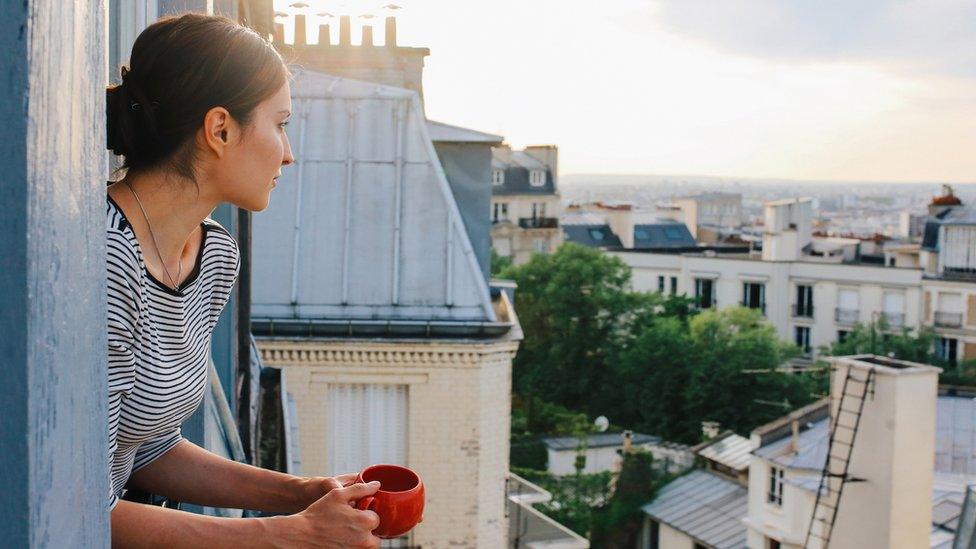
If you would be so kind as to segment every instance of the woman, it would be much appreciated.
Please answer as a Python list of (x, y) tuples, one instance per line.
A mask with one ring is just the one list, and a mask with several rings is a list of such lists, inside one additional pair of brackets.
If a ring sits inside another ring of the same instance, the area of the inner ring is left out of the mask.
[[(354, 484), (355, 476), (302, 478), (239, 464), (208, 452), (181, 438), (179, 425), (199, 406), (207, 386), (207, 366), (212, 330), (239, 272), (239, 253), (233, 237), (207, 216), (223, 201), (254, 212), (265, 209), (281, 169), (294, 161), (284, 129), (291, 107), (287, 70), (274, 48), (254, 32), (224, 18), (191, 14), (159, 21), (139, 34), (120, 85), (107, 89), (108, 148), (124, 158), (122, 179), (109, 185), (107, 207), (109, 384), (111, 515), (113, 544), (124, 546), (197, 546), (378, 547), (379, 540), (370, 533), (380, 522), (375, 512), (355, 510), (351, 503), (378, 490), (378, 483)], [(120, 500), (124, 488), (137, 489), (186, 503), (294, 514), (252, 519), (216, 518)]]

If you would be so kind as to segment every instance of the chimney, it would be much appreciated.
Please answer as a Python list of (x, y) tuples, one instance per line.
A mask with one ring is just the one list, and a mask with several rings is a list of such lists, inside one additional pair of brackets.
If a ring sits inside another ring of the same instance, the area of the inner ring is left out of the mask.
[(715, 421), (703, 421), (701, 425), (702, 425), (702, 432), (704, 437), (708, 440), (715, 438), (719, 434), (720, 430), (720, 423)]
[(385, 47), (396, 47), (396, 19), (392, 15), (385, 18)]
[(623, 453), (628, 454), (632, 453), (632, 431), (626, 429), (623, 433)]
[(274, 23), (273, 28), (273, 42), (277, 44), (284, 44), (284, 36), (285, 28), (283, 23)]
[(307, 42), (306, 37), (306, 17), (302, 14), (295, 14), (295, 28), (294, 45), (297, 47), (306, 45)]
[[(932, 524), (932, 498), (935, 452), (936, 411), (939, 368), (927, 365), (872, 355), (856, 355), (832, 358), (830, 424), (851, 424), (856, 415), (838, 411), (848, 372), (858, 379), (865, 379), (873, 371), (861, 412), (848, 470), (849, 476), (866, 482), (850, 482), (844, 485), (838, 514), (831, 537), (831, 549), (871, 547), (928, 547)], [(846, 397), (843, 407), (855, 410), (861, 405), (857, 398)], [(847, 393), (862, 394), (862, 386), (850, 380)], [(834, 440), (850, 440), (847, 429), (837, 429)]]
[(351, 21), (349, 15), (342, 15), (340, 18), (339, 43), (340, 46), (351, 46)]
[(797, 417), (793, 417), (791, 421), (791, 440), (790, 451), (794, 453), (798, 452), (799, 446), (799, 421)]
[(364, 25), (362, 28), (362, 35), (361, 46), (373, 46), (373, 30), (372, 26), (368, 25)]
[(319, 35), (318, 42), (320, 46), (327, 46), (331, 45), (331, 33), (329, 24), (319, 24)]
[(633, 248), (634, 242), (634, 226), (633, 209), (631, 204), (621, 204), (617, 205), (609, 205), (601, 208), (604, 212), (606, 216), (608, 224), (613, 232), (618, 236), (624, 248)]

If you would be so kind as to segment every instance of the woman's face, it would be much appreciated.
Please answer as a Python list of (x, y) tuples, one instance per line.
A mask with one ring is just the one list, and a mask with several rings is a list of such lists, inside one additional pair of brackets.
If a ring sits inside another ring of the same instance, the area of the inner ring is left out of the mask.
[(213, 180), (224, 200), (246, 210), (254, 212), (266, 209), (270, 200), (270, 194), (283, 167), (294, 162), (290, 145), (284, 126), (291, 114), (290, 85), (286, 82), (277, 92), (259, 104), (252, 113), (251, 119), (246, 127), (234, 126), (238, 135), (229, 137), (226, 152), (213, 169)]

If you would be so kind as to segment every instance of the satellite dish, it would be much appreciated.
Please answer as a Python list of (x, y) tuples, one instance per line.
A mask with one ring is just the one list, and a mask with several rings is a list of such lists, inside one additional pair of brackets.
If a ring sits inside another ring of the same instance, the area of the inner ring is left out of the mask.
[(597, 417), (594, 423), (596, 430), (600, 432), (604, 432), (608, 429), (609, 425), (609, 421), (607, 417), (602, 415)]

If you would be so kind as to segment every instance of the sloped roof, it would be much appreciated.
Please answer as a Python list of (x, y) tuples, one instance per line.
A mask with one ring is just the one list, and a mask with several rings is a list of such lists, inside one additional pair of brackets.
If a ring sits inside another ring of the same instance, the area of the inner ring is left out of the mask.
[(297, 71), (291, 88), (295, 118), (288, 131), (297, 163), (285, 169), (267, 209), (253, 217), (252, 317), (275, 319), (362, 319), (372, 321), (496, 321), (489, 291), (430, 138), (417, 94), (410, 90), (351, 80), (309, 71)]
[[(523, 151), (513, 150), (507, 147), (498, 147), (493, 149), (492, 160), (492, 169), (504, 171), (504, 182), (499, 185), (493, 185), (492, 190), (493, 195), (518, 195), (522, 194), (537, 195), (549, 195), (554, 194), (556, 189), (553, 172), (544, 163)], [(541, 170), (545, 173), (544, 185), (531, 185), (530, 180), (530, 171)]]
[(737, 471), (744, 471), (748, 469), (751, 458), (752, 443), (749, 439), (734, 433), (730, 433), (700, 446), (696, 453), (702, 457), (723, 465)]
[(654, 223), (634, 225), (634, 248), (659, 248), (682, 247), (692, 247), (698, 244), (684, 223), (673, 221), (661, 221)]
[(748, 490), (737, 483), (705, 470), (695, 470), (673, 481), (662, 488), (653, 502), (642, 507), (644, 513), (708, 546), (718, 549), (739, 549), (746, 546), (746, 527), (742, 521), (748, 514)]
[(567, 225), (563, 226), (563, 231), (567, 241), (574, 242), (585, 246), (603, 248), (603, 247), (616, 248), (621, 247), (621, 243), (618, 237), (611, 229), (608, 225), (588, 225), (579, 224), (575, 225)]
[(444, 123), (428, 120), (427, 123), (428, 134), (433, 142), (477, 142), (491, 144), (495, 144), (502, 143), (505, 139), (501, 136), (487, 133)]
[[(602, 433), (587, 436), (587, 448), (623, 446), (623, 435), (620, 433)], [(576, 450), (579, 443), (579, 437), (551, 437), (542, 439), (543, 443), (550, 449), (555, 450)], [(655, 444), (661, 441), (660, 437), (638, 433), (632, 433), (632, 445), (651, 444)]]

